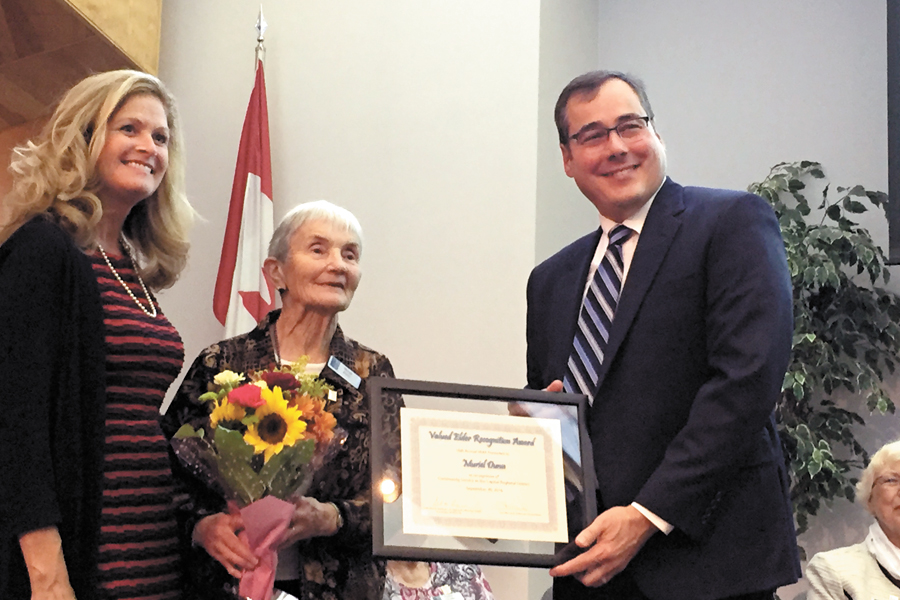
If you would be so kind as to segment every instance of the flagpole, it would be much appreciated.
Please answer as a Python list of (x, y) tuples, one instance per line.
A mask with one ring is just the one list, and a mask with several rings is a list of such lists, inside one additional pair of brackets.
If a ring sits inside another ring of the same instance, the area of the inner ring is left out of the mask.
[(213, 300), (213, 311), (216, 317), (225, 327), (226, 338), (244, 333), (256, 326), (275, 305), (275, 287), (264, 267), (274, 223), (270, 147), (264, 71), (265, 50), (264, 35), (267, 27), (261, 6), (256, 26), (257, 37), (254, 84), (241, 133), (225, 232)]

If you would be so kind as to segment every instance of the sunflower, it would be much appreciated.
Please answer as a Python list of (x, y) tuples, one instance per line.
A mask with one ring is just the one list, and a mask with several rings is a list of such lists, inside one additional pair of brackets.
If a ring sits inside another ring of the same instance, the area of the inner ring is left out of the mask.
[(227, 398), (223, 398), (215, 403), (215, 407), (210, 414), (210, 427), (214, 430), (221, 422), (239, 422), (246, 416), (246, 412), (244, 408), (228, 401)]
[(266, 401), (264, 405), (256, 409), (255, 414), (258, 418), (258, 422), (250, 425), (244, 435), (245, 442), (254, 447), (255, 454), (264, 453), (265, 462), (278, 453), (286, 446), (293, 446), (302, 435), (306, 428), (306, 423), (300, 419), (302, 413), (297, 409), (289, 406), (279, 387), (275, 387), (273, 390), (263, 389), (261, 394)]

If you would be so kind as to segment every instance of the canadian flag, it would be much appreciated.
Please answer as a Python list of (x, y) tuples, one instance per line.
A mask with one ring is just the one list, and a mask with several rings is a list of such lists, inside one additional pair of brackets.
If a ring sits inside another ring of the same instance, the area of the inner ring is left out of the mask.
[(251, 330), (275, 306), (274, 287), (261, 267), (268, 254), (268, 244), (273, 232), (273, 212), (271, 168), (266, 94), (263, 62), (258, 59), (255, 80), (241, 135), (224, 239), (214, 294), (213, 307), (215, 316), (226, 327), (226, 338)]

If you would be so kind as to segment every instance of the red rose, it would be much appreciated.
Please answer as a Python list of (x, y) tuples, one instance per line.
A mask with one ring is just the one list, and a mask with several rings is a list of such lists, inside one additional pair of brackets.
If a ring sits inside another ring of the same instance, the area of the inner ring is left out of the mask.
[(300, 384), (294, 375), (290, 373), (279, 371), (266, 371), (259, 374), (260, 379), (266, 382), (269, 388), (280, 387), (283, 391), (296, 389), (300, 387)]
[(231, 403), (250, 408), (256, 408), (262, 406), (265, 402), (261, 395), (261, 388), (253, 384), (244, 384), (234, 389), (228, 393), (228, 399)]

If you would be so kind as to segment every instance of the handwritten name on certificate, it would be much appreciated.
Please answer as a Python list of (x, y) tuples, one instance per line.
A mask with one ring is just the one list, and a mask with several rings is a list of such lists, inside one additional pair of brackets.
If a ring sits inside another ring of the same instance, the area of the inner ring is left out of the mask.
[(560, 425), (558, 420), (410, 408), (401, 408), (401, 426), (403, 533), (518, 540), (567, 542), (566, 511)]

